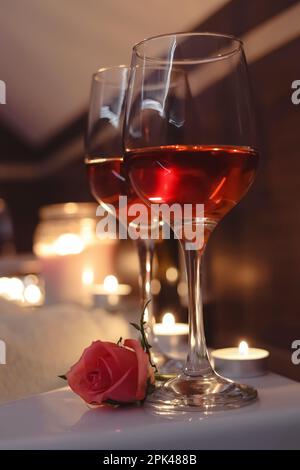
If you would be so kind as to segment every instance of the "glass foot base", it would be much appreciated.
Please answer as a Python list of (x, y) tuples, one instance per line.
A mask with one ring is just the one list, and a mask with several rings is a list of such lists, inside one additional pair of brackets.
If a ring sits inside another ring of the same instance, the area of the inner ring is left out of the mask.
[(257, 399), (257, 391), (252, 387), (235, 383), (216, 374), (208, 377), (191, 377), (183, 374), (173, 379), (169, 380), (155, 390), (147, 399), (146, 404), (159, 413), (202, 411), (210, 412), (238, 408), (251, 403)]

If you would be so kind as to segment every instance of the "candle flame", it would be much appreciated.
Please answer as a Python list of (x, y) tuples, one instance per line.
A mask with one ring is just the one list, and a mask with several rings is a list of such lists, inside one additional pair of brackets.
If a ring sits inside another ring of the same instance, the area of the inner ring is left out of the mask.
[(175, 325), (175, 317), (172, 313), (168, 312), (164, 314), (162, 320), (162, 324), (167, 327), (171, 327), (171, 326)]
[(106, 276), (103, 282), (103, 283), (105, 290), (112, 294), (117, 292), (119, 283), (117, 277), (113, 275), (110, 275)]
[(55, 241), (53, 245), (53, 250), (54, 254), (62, 256), (69, 255), (78, 254), (82, 252), (84, 248), (84, 244), (79, 235), (70, 233), (66, 233), (59, 236)]
[(94, 280), (94, 272), (92, 268), (90, 267), (86, 267), (83, 269), (82, 276), (82, 281), (84, 285), (89, 286), (93, 284)]
[(244, 356), (248, 354), (249, 347), (247, 342), (243, 340), (243, 341), (240, 342), (239, 347), (239, 354)]
[(33, 284), (29, 284), (29, 285), (25, 287), (24, 292), (24, 299), (27, 303), (33, 305), (39, 305), (42, 299), (42, 294), (41, 290), (38, 285)]

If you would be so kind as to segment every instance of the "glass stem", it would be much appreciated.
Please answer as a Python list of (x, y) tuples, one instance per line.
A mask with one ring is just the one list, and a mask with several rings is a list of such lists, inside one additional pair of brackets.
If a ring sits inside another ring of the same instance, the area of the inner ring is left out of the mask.
[(189, 340), (187, 361), (185, 366), (184, 373), (189, 376), (199, 376), (206, 377), (211, 376), (214, 372), (211, 366), (206, 346), (203, 317), (203, 305), (201, 291), (201, 262), (203, 250), (190, 250), (186, 249), (184, 240), (182, 244), (184, 250), (188, 284), (189, 306)]
[(150, 239), (144, 239), (138, 238), (136, 242), (137, 242), (138, 253), (139, 257), (140, 271), (140, 285), (142, 309), (143, 309), (147, 301), (151, 298), (151, 301), (147, 307), (147, 320), (148, 328), (147, 335), (149, 343), (153, 342), (153, 327), (154, 323), (153, 306), (153, 300), (151, 294), (151, 288), (152, 272), (154, 249), (154, 241)]

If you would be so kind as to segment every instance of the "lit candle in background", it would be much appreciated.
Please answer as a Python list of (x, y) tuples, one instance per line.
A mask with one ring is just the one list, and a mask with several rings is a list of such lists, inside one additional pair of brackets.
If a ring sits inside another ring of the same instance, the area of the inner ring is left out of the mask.
[(178, 271), (176, 267), (170, 266), (166, 271), (166, 278), (169, 283), (175, 283), (178, 279)]
[(57, 303), (75, 301), (86, 303), (88, 300), (88, 287), (85, 282), (86, 276), (84, 265), (86, 261), (83, 255), (84, 245), (79, 235), (70, 233), (60, 235), (50, 243), (37, 243), (35, 246), (35, 252), (41, 261), (41, 268), (42, 274), (45, 280), (46, 298), (46, 303)]
[(34, 251), (40, 261), (42, 275), (45, 281), (46, 303), (50, 304), (57, 303), (76, 302), (89, 305), (92, 300), (91, 288), (96, 281), (101, 282), (107, 273), (113, 270), (113, 256), (117, 240), (99, 239), (96, 233), (96, 204), (84, 203), (68, 203), (48, 206), (41, 209), (40, 213), (41, 219), (36, 231), (34, 243)]
[(47, 247), (51, 254), (58, 255), (58, 256), (75, 255), (81, 253), (84, 249), (84, 244), (82, 240), (79, 235), (70, 233), (66, 233), (59, 236), (54, 242), (52, 246), (51, 245)]
[(92, 291), (93, 295), (94, 305), (108, 310), (112, 310), (119, 305), (120, 297), (128, 296), (131, 292), (131, 286), (126, 284), (120, 284), (116, 276), (112, 275), (107, 275), (104, 279), (103, 284), (97, 285), (92, 286)]
[[(113, 275), (109, 275), (105, 277), (103, 284), (104, 290), (106, 293), (107, 299), (107, 303), (111, 306), (117, 306), (119, 302), (119, 293), (122, 289), (119, 285), (119, 283), (117, 277)], [(128, 292), (129, 294), (129, 289)]]
[(91, 286), (94, 282), (94, 273), (93, 269), (89, 266), (85, 266), (83, 269), (82, 274), (82, 283), (87, 286)]
[(163, 351), (172, 356), (180, 355), (184, 346), (186, 347), (189, 330), (188, 324), (184, 323), (177, 323), (174, 314), (170, 312), (166, 312), (163, 316), (162, 323), (156, 323), (153, 328), (154, 332), (157, 337), (159, 345)]
[(248, 377), (253, 377), (266, 374), (268, 370), (268, 361), (269, 353), (267, 350), (256, 348), (250, 348), (245, 340), (240, 342), (239, 347), (233, 348), (226, 348), (214, 350), (211, 354), (216, 371), (225, 376), (241, 378)]
[(249, 347), (247, 342), (243, 340), (243, 341), (240, 342), (239, 347), (239, 355), (243, 356), (247, 356), (249, 353)]
[(161, 289), (161, 284), (159, 280), (157, 279), (152, 279), (151, 282), (151, 286), (150, 290), (152, 295), (158, 295), (160, 293)]
[(21, 306), (27, 307), (32, 306), (39, 306), (43, 304), (44, 300), (44, 291), (42, 286), (41, 281), (37, 276), (32, 274), (33, 275), (27, 275), (23, 277), (19, 277), (15, 276), (11, 277), (0, 277), (0, 297), (6, 300), (14, 302)]
[(111, 293), (115, 293), (117, 292), (119, 287), (119, 283), (117, 277), (113, 275), (109, 275), (104, 278), (103, 286), (105, 291)]

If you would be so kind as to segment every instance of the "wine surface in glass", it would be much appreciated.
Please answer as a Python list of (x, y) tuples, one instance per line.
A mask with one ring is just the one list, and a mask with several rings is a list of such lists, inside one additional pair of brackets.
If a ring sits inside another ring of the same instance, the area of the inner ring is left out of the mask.
[(151, 203), (181, 204), (204, 204), (204, 213), (206, 218), (217, 222), (240, 200), (247, 191), (253, 181), (255, 175), (259, 157), (257, 151), (249, 147), (220, 145), (171, 145), (165, 146), (144, 148), (131, 151), (126, 154), (126, 167), (132, 186), (143, 200)]

